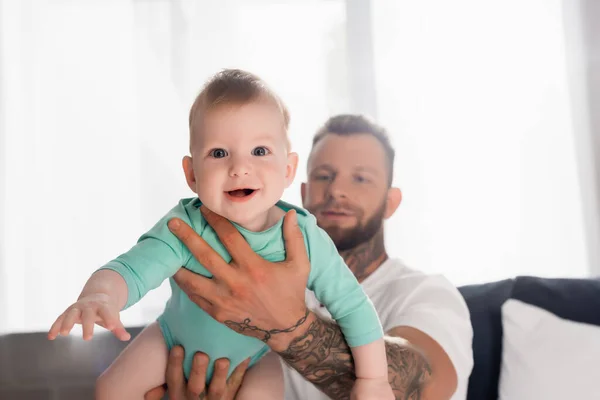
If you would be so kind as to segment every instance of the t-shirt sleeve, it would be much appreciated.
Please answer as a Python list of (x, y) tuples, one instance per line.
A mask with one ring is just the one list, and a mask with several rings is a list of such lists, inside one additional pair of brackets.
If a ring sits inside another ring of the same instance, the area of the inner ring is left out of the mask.
[(179, 218), (189, 225), (193, 226), (184, 207), (181, 203), (167, 214), (146, 233), (141, 236), (138, 241), (130, 250), (103, 266), (98, 270), (111, 270), (120, 274), (126, 282), (128, 290), (128, 298), (124, 310), (139, 301), (146, 293), (158, 287), (166, 279), (174, 275), (177, 270), (186, 264), (190, 253), (176, 236), (170, 232), (167, 224), (169, 220), (175, 217)]
[(453, 399), (464, 399), (469, 378), (473, 365), (472, 340), (473, 334), (469, 311), (464, 300), (457, 289), (444, 277), (437, 275), (425, 275), (418, 274), (411, 278), (388, 282), (385, 286), (385, 306), (386, 312), (382, 313), (382, 318), (386, 332), (398, 326), (408, 326), (422, 331), (438, 343), (444, 350), (452, 362), (457, 374), (459, 385)]
[(312, 290), (321, 303), (325, 306), (340, 327), (349, 346), (355, 347), (371, 343), (383, 337), (383, 331), (376, 310), (351, 271), (346, 265), (328, 234), (317, 226), (313, 216), (309, 216), (305, 228), (308, 252), (311, 264), (311, 270), (308, 283), (308, 289)]

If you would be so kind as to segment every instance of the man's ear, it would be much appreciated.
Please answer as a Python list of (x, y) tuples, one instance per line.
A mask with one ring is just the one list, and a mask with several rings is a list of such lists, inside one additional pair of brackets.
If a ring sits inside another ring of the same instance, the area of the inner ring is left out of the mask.
[(289, 152), (288, 155), (286, 170), (286, 180), (285, 184), (286, 188), (290, 186), (292, 183), (295, 177), (298, 163), (298, 154), (294, 152)]
[(402, 193), (400, 189), (395, 187), (388, 188), (388, 190), (386, 202), (386, 206), (384, 215), (384, 219), (390, 218), (395, 212), (401, 203), (402, 199)]
[(188, 186), (195, 193), (197, 193), (196, 188), (196, 180), (193, 168), (193, 159), (189, 156), (185, 156), (182, 161), (182, 165)]
[(301, 198), (303, 206), (304, 208), (306, 193), (306, 183), (302, 182), (304, 183), (301, 183)]

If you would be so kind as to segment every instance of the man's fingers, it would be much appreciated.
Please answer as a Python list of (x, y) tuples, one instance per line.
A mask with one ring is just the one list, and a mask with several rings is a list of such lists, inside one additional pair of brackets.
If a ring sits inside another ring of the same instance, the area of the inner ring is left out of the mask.
[(257, 256), (245, 239), (229, 220), (211, 211), (203, 205), (200, 209), (208, 223), (214, 230), (232, 258), (234, 260), (240, 265), (252, 265), (253, 261), (247, 262)]
[(194, 301), (198, 297), (198, 293), (201, 293), (203, 297), (212, 303), (215, 301), (216, 293), (216, 283), (211, 279), (195, 273), (185, 268), (180, 268), (173, 277), (174, 280), (181, 289)]
[(214, 313), (214, 305), (210, 302), (204, 298), (196, 295), (197, 296), (191, 296), (190, 299), (193, 302), (197, 305), (207, 313), (216, 319)]
[(238, 391), (242, 383), (243, 378), (250, 363), (250, 357), (236, 367), (229, 378), (227, 383), (228, 391), (234, 394)]
[(206, 376), (209, 360), (207, 355), (199, 352), (194, 355), (190, 376), (188, 382), (188, 386), (187, 390), (189, 398), (197, 398), (205, 391), (206, 381)]
[(216, 277), (221, 278), (223, 274), (227, 269), (228, 265), (218, 253), (211, 247), (188, 225), (178, 218), (173, 218), (168, 222), (168, 226), (171, 232), (180, 239), (193, 255), (195, 259)]
[(297, 220), (297, 215), (296, 211), (292, 209), (285, 214), (283, 225), (283, 233), (286, 251), (286, 260), (293, 261), (308, 265), (309, 264), (303, 235), (299, 227)]
[(169, 398), (174, 400), (177, 399), (185, 399), (185, 380), (183, 367), (184, 351), (181, 346), (175, 346), (170, 352), (168, 360), (166, 375), (166, 383), (168, 388)]
[(159, 386), (146, 393), (144, 396), (144, 400), (162, 400), (166, 392), (165, 388), (163, 386)]
[(229, 367), (229, 360), (223, 358), (215, 361), (214, 371), (213, 376), (210, 383), (208, 391), (209, 399), (221, 399), (225, 393), (227, 382), (227, 375)]

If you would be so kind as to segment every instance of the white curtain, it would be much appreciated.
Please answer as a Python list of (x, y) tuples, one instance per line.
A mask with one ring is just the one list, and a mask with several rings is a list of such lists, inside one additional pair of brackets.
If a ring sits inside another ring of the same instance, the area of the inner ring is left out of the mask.
[(432, 272), (442, 272), (457, 284), (494, 280), (519, 275), (562, 276), (588, 276), (590, 269), (584, 231), (581, 184), (596, 185), (579, 179), (569, 93), (562, 0), (514, 0), (492, 1), (468, 0), (431, 0), (415, 2), (399, 1), (372, 2), (374, 9), (375, 63), (380, 121), (395, 133), (397, 182), (404, 190), (404, 202), (394, 221), (388, 224), (387, 238), (393, 251), (415, 267)]

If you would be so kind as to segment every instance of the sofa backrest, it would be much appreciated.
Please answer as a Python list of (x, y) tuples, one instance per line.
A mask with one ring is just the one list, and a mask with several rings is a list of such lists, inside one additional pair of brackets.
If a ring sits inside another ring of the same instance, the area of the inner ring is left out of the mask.
[(490, 283), (460, 287), (459, 289), (465, 300), (470, 311), (474, 334), (473, 343), (474, 367), (469, 382), (467, 400), (496, 400), (498, 396), (503, 349), (502, 306), (509, 299), (514, 299), (548, 311), (563, 319), (591, 324), (600, 325), (600, 279), (564, 279), (521, 276), (517, 278)]
[(502, 352), (502, 332), (501, 307), (511, 294), (514, 283), (512, 279), (497, 282), (459, 287), (460, 291), (464, 298), (470, 311), (473, 328), (473, 345), (474, 367), (469, 382), (467, 400), (497, 400)]
[[(89, 343), (77, 336), (60, 337), (54, 341), (49, 341), (45, 332), (24, 333), (0, 335), (0, 400), (71, 400), (94, 399), (95, 379), (106, 369), (127, 344), (118, 340), (109, 332), (97, 333)], [(142, 328), (127, 328), (134, 338)]]

